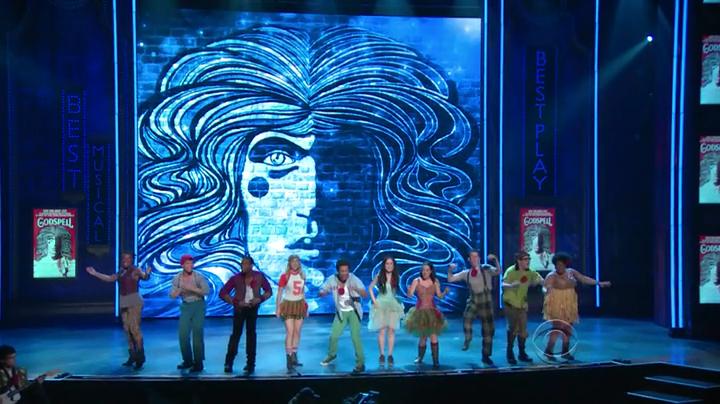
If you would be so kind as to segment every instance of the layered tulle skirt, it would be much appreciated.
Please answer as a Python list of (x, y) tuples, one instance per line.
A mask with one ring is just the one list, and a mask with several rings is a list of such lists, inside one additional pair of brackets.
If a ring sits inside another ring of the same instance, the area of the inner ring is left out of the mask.
[(400, 325), (400, 321), (405, 317), (404, 306), (392, 294), (384, 293), (377, 296), (375, 304), (371, 306), (369, 316), (368, 329), (372, 331), (376, 331), (383, 328), (391, 328), (397, 330)]

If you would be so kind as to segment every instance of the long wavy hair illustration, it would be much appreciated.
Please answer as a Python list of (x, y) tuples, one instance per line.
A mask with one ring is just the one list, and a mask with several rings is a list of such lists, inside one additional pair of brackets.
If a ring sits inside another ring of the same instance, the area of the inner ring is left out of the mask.
[[(463, 260), (470, 248), (473, 222), (461, 206), (473, 191), (473, 175), (464, 162), (473, 145), (477, 130), (452, 99), (450, 85), (440, 70), (409, 46), (365, 29), (342, 26), (312, 32), (277, 26), (263, 26), (247, 30), (176, 57), (160, 77), (156, 94), (143, 105), (139, 123), (138, 243), (141, 266), (150, 265), (156, 270), (150, 281), (141, 283), (143, 295), (156, 298), (158, 303), (145, 308), (148, 316), (177, 316), (177, 305), (167, 297), (171, 278), (180, 270), (179, 257), (187, 252), (195, 257), (195, 268), (210, 279), (207, 315), (230, 315), (233, 309), (219, 299), (216, 292), (229, 277), (240, 271), (241, 258), (248, 252), (248, 212), (242, 175), (255, 137), (270, 132), (292, 139), (333, 137), (340, 143), (344, 132), (364, 137), (372, 149), (377, 181), (368, 195), (377, 216), (377, 231), (353, 269), (367, 282), (380, 268), (382, 256), (396, 258), (402, 294), (427, 260), (439, 266)], [(265, 195), (267, 182), (250, 183), (252, 195)], [(444, 310), (458, 308), (463, 302), (452, 298), (441, 303)], [(286, 157), (277, 154), (268, 165)]]

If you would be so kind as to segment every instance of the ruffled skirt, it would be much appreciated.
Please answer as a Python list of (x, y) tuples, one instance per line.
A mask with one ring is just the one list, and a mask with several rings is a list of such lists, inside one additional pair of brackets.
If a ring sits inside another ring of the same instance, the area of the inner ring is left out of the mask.
[(426, 337), (433, 334), (438, 335), (442, 333), (447, 327), (447, 322), (441, 312), (436, 308), (421, 308), (413, 307), (408, 312), (405, 321), (405, 327), (408, 332), (420, 337)]
[(393, 295), (385, 293), (387, 294), (379, 294), (376, 299), (376, 304), (371, 306), (369, 315), (368, 330), (375, 331), (386, 327), (397, 330), (400, 325), (400, 321), (405, 317), (404, 307)]

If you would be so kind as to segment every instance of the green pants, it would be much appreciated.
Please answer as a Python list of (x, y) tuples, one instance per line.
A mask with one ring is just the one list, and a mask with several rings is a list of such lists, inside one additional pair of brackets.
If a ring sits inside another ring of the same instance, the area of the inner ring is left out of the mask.
[[(180, 307), (179, 330), (179, 341), (183, 362), (201, 364), (204, 359), (204, 325), (206, 304), (204, 300), (187, 303), (183, 302)], [(192, 331), (192, 352), (190, 345), (190, 335)]]
[(354, 347), (356, 360), (356, 365), (364, 365), (364, 357), (360, 334), (360, 320), (354, 311), (337, 312), (332, 325), (329, 346), (328, 356), (336, 356), (337, 352), (338, 341), (340, 336), (349, 323), (352, 342)]

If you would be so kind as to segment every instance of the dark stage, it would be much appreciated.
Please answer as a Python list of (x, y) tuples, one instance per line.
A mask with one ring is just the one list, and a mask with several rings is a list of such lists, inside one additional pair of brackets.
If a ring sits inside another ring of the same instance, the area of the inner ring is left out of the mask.
[[(688, 376), (688, 370), (659, 364), (691, 365), (701, 380), (720, 381), (720, 347), (714, 342), (672, 339), (665, 329), (647, 321), (612, 318), (583, 318), (576, 329), (579, 336), (576, 361), (551, 365), (541, 362), (532, 348), (531, 353), (535, 360), (532, 365), (511, 367), (505, 359), (504, 318), (497, 318), (493, 357), (497, 367), (484, 367), (480, 361), (479, 329), (475, 329), (475, 338), (468, 352), (461, 351), (462, 333), (460, 318), (451, 318), (448, 329), (440, 338), (440, 370), (432, 370), (428, 356), (423, 366), (413, 365), (418, 340), (402, 330), (397, 335), (394, 369), (378, 366), (376, 334), (362, 328), (367, 370), (360, 376), (349, 376), (355, 360), (348, 332), (342, 337), (337, 362), (325, 369), (319, 364), (326, 353), (331, 316), (312, 316), (305, 323), (298, 357), (304, 364), (299, 373), (286, 374), (283, 347), (284, 330), (281, 322), (274, 318), (260, 318), (258, 325), (258, 361), (255, 376), (242, 377), (244, 337), (235, 367), (235, 375), (223, 374), (223, 362), (232, 320), (217, 318), (208, 319), (205, 326), (206, 360), (204, 373), (193, 375), (176, 370), (175, 366), (180, 360), (177, 344), (177, 320), (145, 320), (143, 326), (148, 361), (142, 371), (133, 371), (119, 366), (126, 358), (125, 338), (119, 324), (106, 320), (54, 322), (44, 327), (21, 327), (3, 330), (1, 342), (21, 347), (19, 360), (34, 373), (57, 367), (72, 375), (62, 380), (52, 380), (46, 386), (55, 402), (71, 402), (91, 393), (94, 402), (119, 402), (128, 399), (151, 402), (214, 402), (220, 395), (243, 391), (252, 393), (253, 398), (234, 402), (287, 402), (301, 387), (310, 386), (327, 401), (339, 402), (340, 398), (373, 389), (381, 391), (382, 402), (436, 402), (444, 396), (456, 397), (480, 387), (498, 393), (521, 380), (521, 384), (535, 385), (536, 393), (548, 400), (571, 401), (584, 389), (597, 392), (586, 397), (591, 403), (625, 395), (626, 391), (641, 388), (644, 376), (673, 374)], [(573, 391), (554, 398), (546, 383), (554, 384), (554, 377), (562, 377), (561, 385), (571, 384)], [(504, 397), (512, 401), (523, 399), (528, 390), (513, 390)], [(537, 317), (530, 320), (529, 329), (534, 330), (541, 320)], [(599, 386), (612, 382), (605, 390)]]

